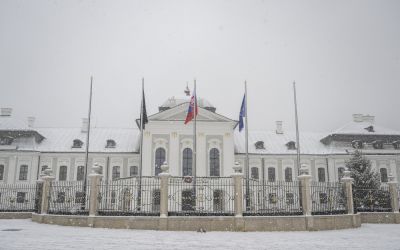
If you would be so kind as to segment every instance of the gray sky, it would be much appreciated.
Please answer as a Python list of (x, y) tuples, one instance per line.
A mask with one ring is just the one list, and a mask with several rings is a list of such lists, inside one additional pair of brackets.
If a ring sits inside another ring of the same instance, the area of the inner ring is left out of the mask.
[(159, 105), (171, 96), (181, 96), (188, 80), (190, 87), (196, 77), (198, 95), (207, 99), (217, 107), (217, 112), (237, 120), (243, 92), (243, 81), (248, 80), (250, 129), (274, 129), (274, 120), (283, 120), (285, 129), (294, 128), (292, 82), (296, 79), (298, 91), (300, 123), (302, 131), (330, 131), (350, 121), (352, 112), (376, 115), (377, 124), (400, 130), (400, 118), (398, 114), (400, 84), (400, 1), (335, 0), (329, 1), (226, 1), (218, 0), (120, 1), (0, 0), (0, 107), (14, 107), (14, 114), (20, 117), (37, 116), (37, 126), (81, 126), (80, 118), (86, 116), (87, 111), (90, 74), (94, 76), (93, 118), (96, 126), (129, 127), (139, 115), (141, 77), (145, 78), (146, 98), (148, 113), (155, 113)]

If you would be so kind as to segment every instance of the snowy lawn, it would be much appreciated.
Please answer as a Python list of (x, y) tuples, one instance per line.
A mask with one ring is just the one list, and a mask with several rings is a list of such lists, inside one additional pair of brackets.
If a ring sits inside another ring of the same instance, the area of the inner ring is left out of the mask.
[(35, 223), (28, 220), (0, 220), (0, 249), (77, 249), (186, 249), (302, 249), (400, 249), (400, 225), (386, 225), (364, 224), (359, 229), (313, 232), (250, 232), (243, 233), (237, 232), (210, 232), (204, 233), (186, 232), (145, 231), (137, 230), (109, 229), (70, 227)]

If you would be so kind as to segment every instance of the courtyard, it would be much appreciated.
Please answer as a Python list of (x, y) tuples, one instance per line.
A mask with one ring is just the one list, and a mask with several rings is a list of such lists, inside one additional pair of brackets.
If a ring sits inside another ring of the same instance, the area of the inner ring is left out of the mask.
[(137, 230), (112, 229), (71, 227), (33, 223), (30, 219), (23, 220), (0, 220), (0, 248), (9, 250), (18, 249), (186, 249), (308, 249), (400, 249), (400, 224), (362, 224), (361, 228), (342, 230), (307, 232), (248, 232), (244, 233), (234, 232), (208, 232), (204, 233), (190, 232), (149, 231)]

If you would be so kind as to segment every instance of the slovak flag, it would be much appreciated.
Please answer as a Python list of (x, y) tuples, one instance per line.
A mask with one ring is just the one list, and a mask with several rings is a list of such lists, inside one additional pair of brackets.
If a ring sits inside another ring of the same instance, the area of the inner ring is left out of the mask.
[(186, 125), (188, 123), (196, 116), (197, 116), (198, 112), (197, 99), (195, 91), (195, 89), (191, 98), (187, 114), (184, 124)]
[(244, 124), (243, 117), (246, 117), (247, 116), (246, 111), (246, 95), (244, 95), (243, 98), (240, 110), (239, 119), (239, 132), (241, 132), (244, 127)]

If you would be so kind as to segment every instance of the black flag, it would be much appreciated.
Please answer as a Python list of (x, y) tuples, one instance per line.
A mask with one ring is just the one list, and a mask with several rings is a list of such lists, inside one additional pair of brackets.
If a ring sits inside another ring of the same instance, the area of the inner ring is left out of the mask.
[(143, 89), (142, 96), (142, 108), (141, 113), (142, 111), (142, 115), (141, 128), (143, 125), (143, 131), (145, 128), (145, 124), (149, 123), (148, 122), (147, 111), (146, 112), (145, 98), (144, 91)]

